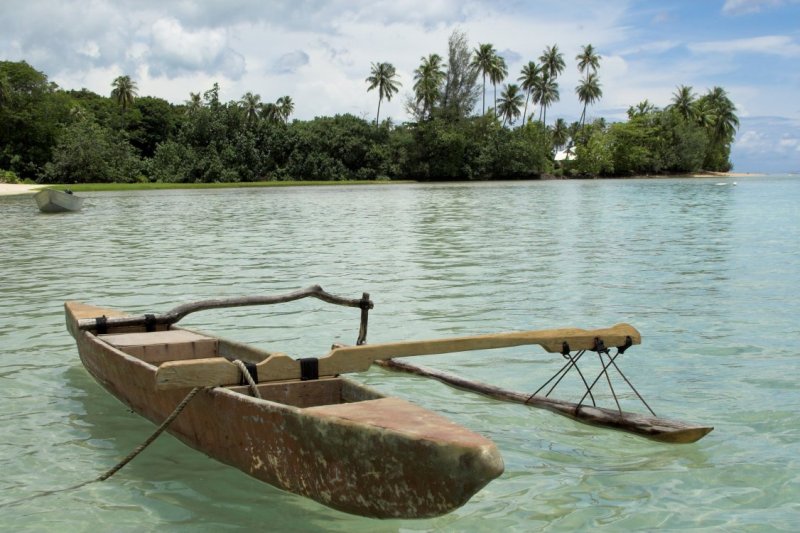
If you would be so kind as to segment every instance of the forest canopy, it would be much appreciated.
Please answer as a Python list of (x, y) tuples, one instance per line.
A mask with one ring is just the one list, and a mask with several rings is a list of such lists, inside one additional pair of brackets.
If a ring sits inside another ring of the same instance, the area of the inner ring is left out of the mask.
[[(467, 180), (530, 179), (552, 174), (570, 177), (627, 176), (643, 174), (731, 170), (730, 149), (738, 124), (735, 108), (723, 88), (715, 87), (699, 97), (687, 86), (678, 86), (670, 105), (661, 110), (646, 101), (630, 106), (626, 122), (586, 121), (587, 108), (603, 98), (599, 76), (601, 58), (590, 44), (575, 59), (582, 79), (574, 91), (582, 118), (569, 125), (560, 117), (547, 124), (547, 110), (566, 91), (559, 91), (558, 77), (565, 67), (563, 55), (555, 44), (524, 66), (516, 81), (497, 87), (512, 75), (491, 44), (485, 43), (471, 49), (464, 34), (456, 32), (449, 39), (446, 59), (434, 53), (422, 58), (412, 80), (400, 80), (391, 63), (374, 63), (364, 88), (377, 96), (375, 121), (347, 114), (291, 121), (296, 104), (288, 94), (273, 102), (262, 102), (260, 95), (248, 91), (238, 100), (222, 102), (217, 83), (177, 105), (155, 96), (139, 96), (136, 81), (125, 75), (110, 81), (108, 96), (83, 90), (64, 90), (26, 62), (0, 61), (0, 181), (29, 180), (44, 183), (141, 182), (238, 182), (284, 180)], [(412, 120), (401, 125), (380, 117), (380, 104), (396, 95), (403, 83), (413, 91), (404, 104)], [(567, 150), (568, 160), (556, 161), (556, 152)]]

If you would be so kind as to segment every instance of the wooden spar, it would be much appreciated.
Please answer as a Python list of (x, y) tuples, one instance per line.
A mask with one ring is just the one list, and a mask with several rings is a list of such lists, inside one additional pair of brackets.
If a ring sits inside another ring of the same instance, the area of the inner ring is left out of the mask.
[[(348, 299), (336, 296), (326, 292), (320, 285), (314, 285), (303, 289), (282, 295), (270, 296), (252, 296), (202, 300), (179, 305), (166, 313), (155, 315), (112, 317), (107, 317), (105, 323), (106, 328), (114, 328), (136, 326), (143, 326), (149, 323), (156, 325), (170, 325), (176, 323), (187, 315), (194, 312), (211, 309), (259, 305), (268, 305), (289, 302), (308, 297), (312, 297), (332, 304), (353, 307), (359, 307), (363, 310), (373, 308), (373, 303), (369, 300), (369, 296), (366, 292), (361, 299)], [(98, 321), (94, 318), (85, 318), (78, 321), (78, 330), (96, 330)]]
[(713, 430), (713, 427), (689, 424), (684, 422), (597, 407), (587, 406), (541, 396), (532, 396), (528, 394), (508, 390), (468, 379), (445, 372), (415, 365), (406, 362), (389, 359), (375, 362), (386, 369), (406, 372), (434, 379), (457, 388), (474, 392), (496, 399), (548, 410), (586, 424), (625, 431), (664, 443), (694, 443)]
[[(367, 345), (336, 347), (327, 354), (316, 361), (318, 377), (338, 375), (344, 373), (366, 371), (374, 361), (390, 358), (481, 350), (536, 344), (551, 352), (561, 352), (566, 342), (572, 350), (588, 350), (593, 348), (599, 338), (609, 348), (641, 343), (641, 335), (632, 325), (619, 324), (610, 328), (594, 330), (571, 328), (503, 333), (473, 336)], [(158, 389), (184, 388), (198, 386), (217, 386), (239, 384), (240, 372), (238, 366), (223, 358), (199, 359), (167, 362), (160, 366), (156, 375), (156, 385)], [(281, 354), (274, 354), (256, 365), (259, 382), (299, 379), (303, 377), (300, 361)]]

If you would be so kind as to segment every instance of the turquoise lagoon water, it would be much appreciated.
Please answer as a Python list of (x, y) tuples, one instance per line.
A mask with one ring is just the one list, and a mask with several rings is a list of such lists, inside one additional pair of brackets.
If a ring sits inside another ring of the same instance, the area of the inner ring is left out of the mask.
[[(432, 520), (377, 521), (344, 514), (262, 484), (165, 436), (109, 481), (0, 508), (0, 529), (7, 531), (317, 531), (485, 531), (656, 530), (791, 531), (800, 524), (800, 392), (800, 302), (800, 178), (774, 176), (730, 179), (629, 180), (89, 193), (81, 214), (39, 215), (30, 196), (1, 197), (0, 279), (0, 504), (88, 480), (109, 468), (149, 435), (153, 427), (113, 399), (88, 376), (64, 327), (62, 303), (74, 298), (136, 312), (163, 312), (185, 301), (222, 296), (279, 293), (318, 283), (330, 292), (355, 298), (367, 290), (377, 304), (370, 319), (370, 342), (570, 326), (596, 328), (627, 321), (642, 331), (643, 343), (622, 355), (622, 368), (659, 415), (712, 425), (717, 429), (695, 445), (664, 445), (619, 432), (588, 427), (547, 412), (494, 401), (420, 378), (374, 369), (353, 379), (437, 411), (498, 443), (507, 471), (454, 513)], [(312, 300), (272, 307), (219, 310), (191, 315), (181, 323), (298, 356), (323, 355), (332, 342), (354, 342), (359, 312)], [(532, 392), (560, 366), (561, 358), (534, 347), (426, 357), (422, 363), (511, 389)], [(622, 385), (624, 407), (642, 411)]]

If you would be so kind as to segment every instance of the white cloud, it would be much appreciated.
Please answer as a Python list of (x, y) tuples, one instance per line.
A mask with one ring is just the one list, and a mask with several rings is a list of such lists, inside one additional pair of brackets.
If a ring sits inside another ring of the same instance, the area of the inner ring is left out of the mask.
[(759, 172), (773, 172), (800, 171), (800, 138), (797, 133), (800, 129), (800, 120), (789, 120), (778, 117), (754, 117), (741, 119), (741, 127), (735, 143), (732, 148), (732, 158), (736, 163), (736, 170)]
[(309, 55), (301, 50), (295, 50), (295, 51), (284, 54), (277, 59), (274, 64), (274, 71), (283, 74), (294, 72), (299, 68), (308, 64), (309, 62)]
[(237, 79), (243, 74), (245, 65), (243, 56), (229, 47), (226, 29), (201, 29), (193, 31), (185, 29), (178, 20), (171, 18), (160, 18), (153, 23), (151, 33), (151, 48), (149, 52), (150, 68), (155, 75), (164, 74), (169, 77), (174, 78), (182, 73), (202, 70), (221, 73), (230, 78)]
[(85, 42), (78, 47), (78, 53), (86, 56), (90, 58), (96, 59), (100, 57), (100, 49), (96, 41), (90, 40)]
[(755, 53), (775, 55), (787, 57), (800, 57), (800, 45), (792, 37), (781, 35), (771, 35), (751, 38), (711, 41), (695, 43), (689, 45), (690, 50), (697, 53), (718, 53), (725, 54), (748, 53)]
[(758, 12), (765, 8), (779, 6), (785, 3), (785, 0), (726, 0), (722, 10), (724, 14), (735, 15)]
[(620, 55), (624, 56), (646, 54), (660, 54), (674, 49), (681, 45), (681, 42), (674, 40), (657, 40), (659, 41), (641, 42), (629, 48), (625, 48), (617, 52)]

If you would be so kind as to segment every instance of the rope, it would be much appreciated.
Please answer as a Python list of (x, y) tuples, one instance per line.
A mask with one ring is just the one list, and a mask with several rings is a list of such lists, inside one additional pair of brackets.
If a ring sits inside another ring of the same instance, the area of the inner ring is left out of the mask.
[(194, 387), (187, 395), (153, 433), (151, 436), (135, 449), (126, 457), (116, 465), (105, 473), (97, 478), (96, 481), (103, 481), (109, 478), (131, 461), (157, 438), (177, 417), (191, 400), (203, 387)]
[(16, 505), (23, 502), (42, 497), (77, 489), (95, 482), (104, 481), (112, 476), (130, 462), (157, 438), (172, 423), (188, 404), (191, 400), (204, 387), (194, 387), (173, 411), (149, 437), (120, 462), (100, 476), (96, 478), (68, 487), (60, 489), (47, 491), (43, 491), (28, 497), (0, 504), (0, 508)]
[(237, 359), (232, 361), (239, 369), (242, 375), (247, 382), (252, 396), (262, 400), (262, 397), (256, 383), (253, 378), (243, 361)]

